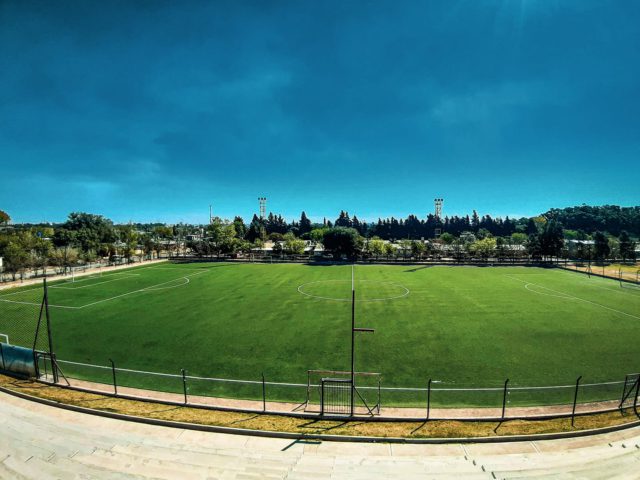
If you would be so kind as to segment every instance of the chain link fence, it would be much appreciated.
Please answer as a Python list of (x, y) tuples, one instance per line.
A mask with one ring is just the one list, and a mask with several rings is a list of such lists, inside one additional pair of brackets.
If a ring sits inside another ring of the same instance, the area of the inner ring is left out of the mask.
[[(590, 383), (582, 382), (582, 376), (572, 383), (548, 386), (528, 386), (510, 385), (508, 378), (500, 386), (466, 388), (449, 386), (443, 382), (427, 381), (423, 387), (398, 387), (360, 384), (356, 387), (365, 398), (379, 397), (381, 415), (387, 417), (444, 419), (449, 418), (479, 419), (492, 418), (533, 418), (553, 416), (566, 416), (611, 411), (621, 407), (626, 393), (625, 408), (636, 407), (640, 375), (631, 375), (616, 381)], [(121, 395), (193, 405), (283, 413), (302, 412), (319, 413), (319, 400), (315, 394), (321, 387), (320, 382), (308, 383), (293, 383), (272, 381), (262, 376), (252, 380), (245, 380), (197, 376), (180, 369), (173, 373), (161, 373), (123, 368), (114, 364), (100, 365), (58, 360), (72, 386)]]

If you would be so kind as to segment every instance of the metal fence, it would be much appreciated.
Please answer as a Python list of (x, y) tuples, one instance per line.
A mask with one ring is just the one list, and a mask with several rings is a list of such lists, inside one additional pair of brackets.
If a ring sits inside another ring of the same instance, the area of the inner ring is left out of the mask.
[[(421, 387), (372, 386), (358, 385), (358, 389), (365, 395), (378, 395), (381, 408), (377, 410), (383, 418), (424, 419), (495, 419), (559, 417), (611, 411), (621, 408), (636, 408), (640, 375), (635, 374), (616, 381), (592, 383), (582, 382), (582, 376), (571, 383), (549, 386), (532, 386), (512, 385), (507, 378), (501, 385), (468, 388), (456, 387), (427, 379)], [(72, 361), (58, 360), (58, 364), (72, 387), (120, 396), (149, 399), (172, 403), (250, 411), (320, 415), (320, 406), (317, 394), (309, 395), (310, 388), (317, 393), (322, 383), (294, 383), (271, 381), (262, 376), (253, 380), (244, 380), (191, 375), (186, 370), (178, 370), (174, 373), (162, 373), (123, 368), (110, 361), (109, 365), (97, 365)], [(360, 414), (369, 413), (361, 409)]]

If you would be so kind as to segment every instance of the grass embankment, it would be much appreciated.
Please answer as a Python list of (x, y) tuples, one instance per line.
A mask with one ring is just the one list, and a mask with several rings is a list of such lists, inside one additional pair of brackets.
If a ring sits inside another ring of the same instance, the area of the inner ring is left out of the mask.
[(47, 400), (102, 411), (154, 419), (214, 426), (256, 430), (285, 432), (303, 435), (315, 435), (320, 434), (335, 435), (412, 438), (434, 438), (495, 437), (532, 434), (545, 434), (561, 432), (573, 432), (614, 426), (636, 421), (637, 417), (630, 411), (576, 417), (574, 427), (569, 419), (558, 419), (537, 421), (473, 422), (446, 421), (410, 422), (395, 422), (333, 421), (302, 419), (279, 416), (216, 411), (121, 399), (95, 394), (90, 394), (0, 375), (0, 385), (5, 388)]

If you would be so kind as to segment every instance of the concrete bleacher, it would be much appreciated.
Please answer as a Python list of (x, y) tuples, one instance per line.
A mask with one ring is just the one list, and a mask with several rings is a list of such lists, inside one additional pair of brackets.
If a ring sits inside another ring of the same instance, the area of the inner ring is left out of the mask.
[(0, 479), (69, 479), (73, 478), (146, 479), (277, 479), (302, 480), (322, 478), (351, 479), (394, 478), (526, 479), (545, 478), (587, 479), (640, 478), (640, 430), (630, 430), (604, 435), (565, 440), (488, 444), (456, 444), (428, 445), (303, 441), (220, 434), (139, 424), (72, 412), (26, 401), (0, 392)]

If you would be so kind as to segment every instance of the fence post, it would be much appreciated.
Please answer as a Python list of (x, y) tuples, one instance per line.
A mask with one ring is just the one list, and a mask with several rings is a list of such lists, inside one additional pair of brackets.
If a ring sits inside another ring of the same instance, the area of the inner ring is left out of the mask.
[(431, 390), (431, 386), (432, 380), (431, 377), (428, 381), (427, 394), (427, 409), (426, 420), (429, 420), (430, 414), (430, 406)]
[(183, 384), (184, 402), (185, 406), (188, 402), (187, 395), (187, 387), (186, 374), (184, 369), (181, 369), (182, 379)]
[(262, 386), (263, 406), (263, 412), (267, 411), (266, 410), (266, 389), (264, 373), (262, 371)]
[(571, 423), (572, 427), (574, 426), (575, 414), (576, 407), (578, 394), (580, 380), (581, 380), (582, 376), (579, 376), (576, 381), (576, 385), (575, 389), (573, 405), (572, 414), (572, 418)]
[(503, 396), (502, 411), (501, 417), (503, 421), (505, 417), (506, 403), (507, 396), (508, 390), (508, 384), (509, 380), (508, 377), (505, 381), (504, 386)]
[(636, 388), (634, 400), (634, 411), (638, 416), (637, 408), (637, 404), (638, 398), (640, 391), (640, 376), (636, 381)]
[(114, 393), (117, 397), (118, 392), (117, 391), (116, 372), (114, 361), (111, 359), (108, 360), (110, 361), (112, 368), (112, 372), (114, 391)]

